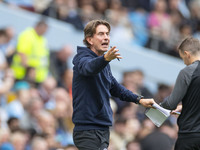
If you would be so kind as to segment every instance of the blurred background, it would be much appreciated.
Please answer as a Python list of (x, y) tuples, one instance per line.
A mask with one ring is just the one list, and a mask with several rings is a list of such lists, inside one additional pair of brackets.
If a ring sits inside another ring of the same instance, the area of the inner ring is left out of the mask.
[[(115, 46), (119, 49), (123, 59), (119, 61), (114, 60), (110, 63), (113, 74), (119, 82), (134, 93), (144, 95), (145, 98), (154, 98), (157, 103), (162, 102), (164, 98), (168, 96), (173, 88), (173, 85), (180, 70), (185, 66), (181, 60), (176, 48), (185, 37), (190, 36), (200, 39), (200, 0), (85, 0), (0, 0), (0, 150), (54, 150), (58, 149), (71, 150), (76, 150), (72, 138), (73, 123), (72, 122), (72, 80), (73, 76), (72, 69), (72, 58), (76, 53), (76, 46), (83, 46), (83, 30), (88, 21), (95, 19), (106, 19), (111, 25), (111, 45)], [(177, 116), (171, 116), (159, 129), (144, 115), (145, 109), (138, 105), (121, 101), (113, 96), (110, 100), (114, 115), (114, 123), (111, 129), (110, 143), (109, 150), (172, 150), (177, 136), (177, 127), (176, 122)]]

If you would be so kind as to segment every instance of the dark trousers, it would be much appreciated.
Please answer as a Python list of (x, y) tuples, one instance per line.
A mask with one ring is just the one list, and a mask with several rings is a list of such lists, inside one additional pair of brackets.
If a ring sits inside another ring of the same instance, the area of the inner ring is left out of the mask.
[(200, 137), (192, 136), (194, 137), (189, 136), (191, 137), (178, 137), (178, 138), (175, 145), (175, 150), (200, 150)]
[(73, 133), (73, 137), (74, 143), (79, 150), (107, 150), (107, 149), (109, 145), (109, 140), (110, 134), (109, 130), (88, 130), (84, 131), (74, 131)]

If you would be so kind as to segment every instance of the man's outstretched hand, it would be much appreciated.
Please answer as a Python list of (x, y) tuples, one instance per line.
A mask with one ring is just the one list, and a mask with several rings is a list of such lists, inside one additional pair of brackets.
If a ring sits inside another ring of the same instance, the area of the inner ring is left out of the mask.
[(109, 50), (107, 52), (104, 56), (104, 57), (106, 61), (110, 61), (117, 58), (118, 59), (122, 59), (122, 56), (121, 58), (118, 48), (117, 50), (115, 45), (114, 47), (113, 47)]
[(140, 99), (139, 103), (143, 106), (146, 107), (152, 108), (152, 106), (155, 102), (154, 99)]

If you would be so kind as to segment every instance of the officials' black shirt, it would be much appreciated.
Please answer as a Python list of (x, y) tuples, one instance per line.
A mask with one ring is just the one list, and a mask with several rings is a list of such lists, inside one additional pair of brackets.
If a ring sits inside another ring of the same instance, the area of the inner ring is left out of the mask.
[(163, 107), (172, 110), (174, 110), (181, 101), (183, 106), (181, 114), (178, 119), (179, 133), (179, 134), (186, 133), (196, 133), (200, 132), (200, 61), (196, 61), (189, 65), (185, 67), (185, 68), (181, 70), (178, 76), (173, 90), (170, 96), (166, 98), (166, 100), (160, 105)]

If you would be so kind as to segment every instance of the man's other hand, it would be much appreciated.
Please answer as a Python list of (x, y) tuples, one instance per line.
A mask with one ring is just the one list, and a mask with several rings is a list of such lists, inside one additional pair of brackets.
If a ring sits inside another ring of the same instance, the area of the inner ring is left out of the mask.
[(155, 102), (154, 99), (140, 99), (139, 103), (143, 106), (146, 107), (152, 108), (152, 106)]

